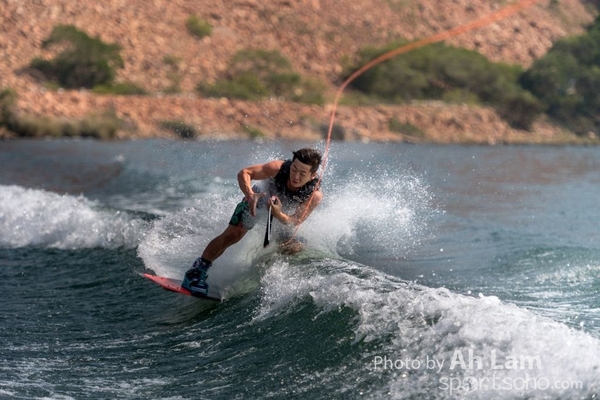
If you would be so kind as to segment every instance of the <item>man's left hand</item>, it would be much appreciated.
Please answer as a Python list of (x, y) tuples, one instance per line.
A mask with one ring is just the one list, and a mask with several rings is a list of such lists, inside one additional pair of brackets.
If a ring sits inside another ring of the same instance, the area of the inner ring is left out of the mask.
[(268, 204), (271, 208), (271, 211), (273, 215), (277, 217), (277, 216), (281, 215), (282, 212), (281, 207), (282, 209), (282, 204), (280, 200), (277, 196), (273, 196), (268, 199)]

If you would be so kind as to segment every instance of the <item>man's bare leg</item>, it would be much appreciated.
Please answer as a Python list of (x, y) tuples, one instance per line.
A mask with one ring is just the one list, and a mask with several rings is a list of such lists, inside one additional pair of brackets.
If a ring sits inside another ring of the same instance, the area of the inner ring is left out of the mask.
[(279, 252), (284, 255), (293, 255), (298, 253), (303, 250), (304, 246), (300, 241), (295, 240), (291, 239), (293, 240), (287, 241), (279, 245)]
[(248, 231), (241, 227), (230, 225), (228, 225), (224, 232), (209, 242), (202, 255), (203, 258), (211, 262), (215, 260), (222, 255), (225, 250), (242, 239)]
[(191, 268), (185, 274), (181, 286), (190, 291), (193, 296), (203, 297), (207, 295), (209, 287), (206, 282), (208, 269), (211, 267), (213, 261), (219, 257), (227, 248), (236, 243), (248, 232), (243, 228), (229, 225), (222, 234), (213, 239), (208, 245), (204, 251), (202, 257), (196, 260)]

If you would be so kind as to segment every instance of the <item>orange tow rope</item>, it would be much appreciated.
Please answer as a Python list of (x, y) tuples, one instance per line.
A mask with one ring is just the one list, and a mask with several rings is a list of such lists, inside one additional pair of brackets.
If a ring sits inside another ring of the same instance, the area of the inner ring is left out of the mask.
[[(329, 154), (331, 141), (331, 136), (335, 119), (335, 115), (339, 101), (344, 90), (351, 82), (368, 70), (379, 64), (396, 56), (433, 43), (439, 42), (466, 32), (481, 28), (511, 16), (539, 2), (541, 0), (521, 0), (482, 18), (460, 26), (397, 48), (377, 57), (361, 67), (347, 78), (340, 87), (336, 94), (331, 113), (328, 131), (323, 158), (321, 172), (319, 176), (317, 187), (319, 186), (324, 174)], [(314, 191), (309, 200), (300, 221), (304, 221), (314, 196)], [(296, 235), (300, 225), (298, 224), (291, 239), (285, 244), (290, 243)]]

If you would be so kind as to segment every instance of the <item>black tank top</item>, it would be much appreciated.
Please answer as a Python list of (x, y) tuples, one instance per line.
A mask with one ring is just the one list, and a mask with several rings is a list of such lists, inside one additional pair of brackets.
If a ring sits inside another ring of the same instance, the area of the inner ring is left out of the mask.
[(314, 191), (318, 189), (318, 178), (314, 178), (306, 184), (295, 191), (291, 191), (287, 189), (287, 183), (289, 179), (292, 160), (286, 160), (274, 178), (275, 188), (278, 194), (284, 196), (288, 201), (299, 204), (308, 200)]

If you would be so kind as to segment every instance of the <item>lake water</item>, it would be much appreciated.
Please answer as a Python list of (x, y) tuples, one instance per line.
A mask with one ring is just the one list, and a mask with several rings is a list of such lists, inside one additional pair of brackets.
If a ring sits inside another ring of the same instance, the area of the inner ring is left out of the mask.
[(20, 399), (143, 399), (330, 398), (455, 399), (592, 399), (600, 397), (600, 148), (570, 147), (485, 147), (390, 144), (333, 143), (323, 182), (325, 200), (297, 232), (308, 242), (306, 250), (290, 258), (275, 253), (276, 245), (262, 250), (263, 223), (213, 264), (208, 281), (225, 287), (223, 303), (212, 303), (164, 291), (140, 276), (146, 271), (179, 279), (208, 242), (225, 227), (240, 196), (235, 174), (244, 166), (286, 157), (305, 143), (141, 141), (108, 142), (66, 141), (0, 141), (0, 397)]

